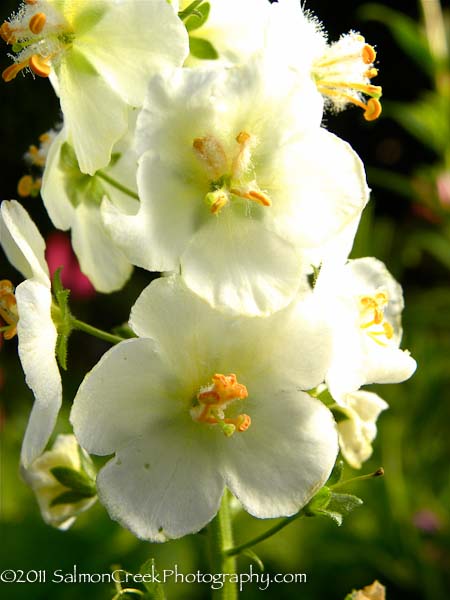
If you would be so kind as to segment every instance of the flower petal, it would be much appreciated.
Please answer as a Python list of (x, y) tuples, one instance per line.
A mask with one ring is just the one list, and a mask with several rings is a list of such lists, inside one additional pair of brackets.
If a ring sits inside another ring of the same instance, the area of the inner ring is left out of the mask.
[(45, 286), (50, 287), (48, 266), (45, 260), (45, 243), (39, 231), (24, 208), (16, 200), (3, 201), (1, 205), (0, 232), (0, 242), (11, 264), (26, 278), (33, 278)]
[(21, 458), (22, 463), (26, 467), (43, 451), (52, 433), (62, 401), (62, 385), (55, 354), (57, 332), (51, 316), (51, 307), (52, 299), (49, 287), (33, 280), (29, 280), (20, 284), (15, 290), (19, 315), (18, 330), (19, 345), (18, 349), (27, 384), (32, 390), (35, 396), (35, 402), (29, 420), (22, 445)]

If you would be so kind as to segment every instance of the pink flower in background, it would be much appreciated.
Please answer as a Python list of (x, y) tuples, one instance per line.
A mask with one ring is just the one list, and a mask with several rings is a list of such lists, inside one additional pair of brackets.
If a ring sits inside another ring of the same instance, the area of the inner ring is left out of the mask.
[(96, 292), (89, 279), (81, 272), (78, 261), (73, 251), (69, 237), (62, 232), (56, 231), (48, 236), (46, 240), (46, 248), (45, 257), (49, 267), (51, 278), (59, 267), (63, 267), (61, 273), (61, 279), (64, 287), (70, 289), (73, 297), (77, 299), (87, 299), (93, 297)]
[(441, 173), (437, 179), (436, 183), (439, 199), (442, 206), (447, 208), (450, 207), (450, 172)]

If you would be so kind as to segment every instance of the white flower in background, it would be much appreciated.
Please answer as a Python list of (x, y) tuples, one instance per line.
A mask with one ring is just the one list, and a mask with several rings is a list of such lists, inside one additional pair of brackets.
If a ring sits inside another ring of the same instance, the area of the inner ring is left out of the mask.
[(363, 108), (365, 120), (375, 120), (381, 113), (381, 105), (379, 99), (382, 93), (382, 87), (371, 84), (371, 79), (377, 76), (378, 70), (373, 66), (377, 56), (374, 48), (365, 41), (364, 37), (353, 31), (342, 35), (338, 41), (328, 45), (326, 35), (320, 22), (307, 11), (303, 10), (298, 0), (279, 0), (271, 5), (270, 16), (267, 26), (267, 39), (266, 46), (274, 61), (287, 63), (301, 74), (308, 72), (326, 101), (326, 107), (338, 112), (352, 104)]
[[(265, 40), (265, 25), (269, 12), (270, 5), (268, 0), (210, 0), (201, 4), (196, 8), (202, 16), (191, 15), (184, 21), (189, 32), (190, 55), (185, 64), (189, 66), (204, 64), (204, 59), (214, 59), (226, 64), (236, 64), (243, 63), (264, 46)], [(179, 8), (183, 12), (192, 4), (192, 0), (181, 0)]]
[(255, 60), (247, 65), (230, 69), (182, 69), (165, 77), (156, 77), (151, 81), (144, 108), (137, 121), (137, 150), (141, 156), (138, 168), (139, 212), (134, 216), (123, 215), (110, 203), (104, 203), (104, 219), (113, 237), (133, 264), (155, 271), (180, 270), (188, 286), (214, 306), (252, 315), (267, 314), (286, 305), (299, 289), (302, 274), (311, 266), (302, 260), (302, 251), (308, 248), (318, 248), (342, 230), (360, 214), (368, 199), (368, 190), (361, 161), (347, 144), (321, 127), (322, 101), (311, 81), (281, 70), (268, 72), (264, 61)]
[[(62, 385), (55, 354), (57, 331), (51, 315), (52, 299), (48, 268), (44, 258), (45, 242), (24, 208), (17, 201), (5, 201), (1, 203), (0, 232), (0, 242), (10, 262), (27, 279), (15, 288), (18, 318), (17, 326), (18, 350), (27, 383), (34, 393), (35, 401), (29, 420), (22, 445), (21, 458), (22, 463), (26, 468), (43, 451), (53, 430), (62, 400)], [(0, 294), (0, 306), (4, 297)]]
[(127, 105), (141, 106), (149, 76), (168, 66), (181, 66), (188, 52), (188, 35), (173, 7), (165, 0), (132, 0), (111, 2), (104, 0), (78, 0), (70, 3), (57, 0), (28, 0), (0, 29), (1, 35), (16, 54), (13, 64), (3, 71), (3, 79), (10, 82), (21, 70), (28, 69), (39, 76), (49, 77), (59, 97), (66, 124), (71, 133), (74, 149), (82, 172), (92, 174), (109, 163), (112, 146), (127, 130)]
[(178, 276), (158, 279), (145, 289), (132, 309), (130, 324), (139, 337), (122, 342), (109, 351), (86, 377), (75, 398), (71, 419), (78, 442), (91, 453), (101, 455), (116, 454), (97, 476), (98, 495), (112, 517), (141, 538), (159, 542), (198, 531), (215, 516), (226, 485), (252, 515), (263, 519), (295, 514), (325, 483), (334, 464), (338, 447), (336, 428), (330, 412), (321, 402), (304, 392), (322, 381), (327, 367), (331, 342), (329, 332), (309, 298), (292, 304), (286, 309), (266, 318), (234, 317), (213, 309), (189, 290)]
[(35, 459), (27, 469), (22, 469), (22, 474), (25, 481), (34, 491), (41, 511), (42, 517), (46, 523), (62, 530), (67, 530), (74, 522), (79, 514), (90, 508), (96, 502), (95, 479), (95, 472), (93, 464), (88, 454), (79, 447), (74, 435), (58, 435), (51, 449)]
[(399, 347), (402, 335), (401, 322), (401, 314), (404, 305), (401, 287), (390, 274), (383, 263), (374, 258), (365, 258), (350, 261), (342, 268), (319, 275), (315, 290), (317, 302), (322, 302), (323, 313), (331, 316), (330, 324), (333, 329), (333, 355), (326, 379), (332, 397), (340, 404), (346, 394), (357, 391), (363, 385), (373, 383), (396, 383), (408, 379), (416, 370), (416, 363), (407, 350), (403, 351)]
[(382, 411), (388, 408), (388, 404), (376, 394), (368, 391), (361, 390), (344, 395), (341, 399), (339, 406), (339, 411), (343, 413), (348, 418), (338, 421), (337, 425), (339, 437), (339, 443), (342, 454), (348, 463), (354, 468), (361, 468), (363, 462), (364, 462), (372, 455), (372, 441), (375, 439), (377, 432), (376, 422), (379, 415)]
[(44, 174), (41, 193), (45, 206), (54, 225), (61, 230), (71, 229), (73, 249), (78, 259), (82, 272), (87, 276), (98, 291), (108, 293), (122, 288), (132, 272), (132, 266), (123, 253), (114, 243), (104, 225), (101, 217), (100, 206), (105, 197), (109, 198), (119, 210), (126, 214), (136, 213), (139, 205), (138, 200), (110, 184), (110, 177), (136, 195), (136, 180), (137, 158), (131, 147), (135, 127), (136, 111), (130, 112), (128, 132), (113, 148), (111, 164), (92, 175), (82, 173), (79, 167), (70, 136), (66, 127), (58, 134), (50, 149)]

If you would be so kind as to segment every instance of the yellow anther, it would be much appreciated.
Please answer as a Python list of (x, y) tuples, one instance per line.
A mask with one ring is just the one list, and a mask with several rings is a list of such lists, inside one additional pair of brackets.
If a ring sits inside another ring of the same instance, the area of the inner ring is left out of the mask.
[(221, 193), (221, 194), (216, 195), (215, 199), (212, 203), (210, 209), (212, 214), (216, 214), (220, 213), (220, 212), (228, 202), (228, 197), (225, 193)]
[(226, 154), (220, 142), (214, 136), (206, 135), (208, 136), (193, 139), (193, 147), (197, 156), (207, 169), (209, 176), (213, 179), (217, 179), (226, 173), (228, 164)]
[(4, 41), (8, 44), (12, 44), (15, 43), (16, 39), (14, 32), (11, 28), (8, 22), (4, 21), (0, 28), (0, 35)]
[(376, 59), (376, 51), (371, 45), (367, 44), (363, 47), (362, 52), (362, 58), (364, 63), (367, 64), (373, 64)]
[(14, 295), (14, 287), (10, 281), (6, 280), (0, 280), (0, 317), (7, 325), (6, 327), (2, 327), (4, 339), (8, 340), (15, 336), (17, 332), (17, 324), (19, 319), (18, 315), (16, 299)]
[(35, 13), (31, 18), (29, 22), (29, 28), (32, 33), (36, 35), (42, 32), (43, 29), (46, 23), (46, 16), (44, 13), (40, 12), (39, 13)]
[(2, 77), (4, 81), (8, 83), (14, 79), (18, 74), (21, 71), (29, 66), (29, 61), (27, 60), (20, 63), (14, 63), (5, 69), (2, 73)]
[(235, 431), (242, 432), (246, 431), (251, 425), (251, 418), (246, 414), (240, 414), (235, 417), (227, 417), (224, 412), (228, 406), (237, 400), (245, 400), (248, 396), (248, 392), (246, 386), (239, 383), (235, 374), (230, 374), (226, 376), (222, 374), (215, 374), (210, 385), (201, 389), (197, 396), (198, 404), (191, 409), (191, 415), (194, 420), (200, 423), (206, 423), (219, 426), (224, 434), (228, 437), (232, 435)]
[(388, 340), (392, 339), (394, 332), (392, 325), (384, 318), (384, 310), (388, 303), (389, 299), (387, 292), (381, 291), (372, 296), (365, 296), (360, 298), (361, 329), (365, 330), (368, 335), (373, 341), (382, 346), (386, 346)]
[(17, 187), (17, 191), (19, 195), (24, 198), (30, 196), (32, 192), (34, 184), (33, 178), (29, 175), (24, 175), (19, 181)]
[(47, 132), (40, 134), (39, 138), (38, 138), (41, 143), (44, 143), (50, 141), (50, 136)]
[(37, 54), (35, 54), (30, 57), (29, 62), (29, 66), (32, 71), (37, 75), (41, 77), (48, 77), (51, 72), (51, 68), (48, 62), (49, 58), (44, 58)]
[(364, 115), (365, 120), (370, 121), (376, 120), (380, 115), (382, 111), (382, 106), (378, 99), (374, 98), (370, 98), (367, 103), (365, 110)]
[(364, 74), (366, 78), (371, 79), (377, 76), (378, 74), (378, 69), (374, 67), (373, 67), (369, 69), (364, 73)]
[(251, 136), (247, 132), (243, 131), (241, 131), (235, 138), (239, 145), (240, 144), (244, 144), (250, 140)]
[(230, 193), (242, 198), (253, 201), (263, 206), (268, 207), (272, 205), (272, 202), (269, 196), (258, 190), (251, 190), (253, 189), (248, 190), (239, 188), (231, 188)]

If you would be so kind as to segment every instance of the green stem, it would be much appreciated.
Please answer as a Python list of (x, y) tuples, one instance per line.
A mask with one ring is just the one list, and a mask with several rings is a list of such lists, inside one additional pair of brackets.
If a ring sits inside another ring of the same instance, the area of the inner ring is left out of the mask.
[(335, 490), (346, 486), (351, 483), (359, 481), (368, 480), (373, 478), (380, 477), (384, 476), (384, 469), (381, 467), (372, 473), (355, 477), (338, 483), (330, 486), (330, 489), (334, 491)]
[(305, 514), (301, 511), (296, 514), (290, 517), (285, 518), (280, 522), (276, 525), (268, 530), (264, 533), (238, 546), (231, 548), (224, 553), (228, 556), (231, 557), (235, 556), (261, 542), (271, 537), (278, 532), (291, 523), (304, 515)]
[[(210, 552), (211, 572), (225, 574), (236, 574), (236, 559), (228, 554), (227, 548), (231, 548), (233, 544), (233, 538), (231, 518), (229, 503), (230, 496), (228, 490), (225, 490), (219, 511), (215, 518), (208, 527), (209, 547)], [(224, 577), (224, 586), (220, 589), (213, 590), (212, 595), (213, 600), (237, 600), (238, 597), (237, 584)]]
[(120, 191), (129, 196), (139, 201), (139, 195), (132, 190), (122, 184), (111, 177), (102, 171), (100, 170), (94, 174), (105, 181)]
[(106, 332), (88, 324), (73, 318), (72, 323), (73, 328), (78, 330), (83, 331), (88, 334), (113, 344), (116, 344), (124, 340), (125, 338)]

